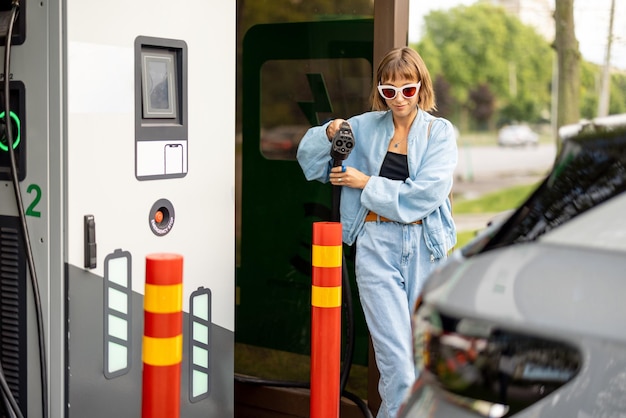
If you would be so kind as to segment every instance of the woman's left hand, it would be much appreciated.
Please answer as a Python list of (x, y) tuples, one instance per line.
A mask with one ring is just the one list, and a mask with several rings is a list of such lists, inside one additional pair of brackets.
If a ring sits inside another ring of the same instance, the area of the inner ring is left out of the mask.
[(330, 181), (332, 185), (339, 186), (345, 186), (353, 188), (363, 189), (369, 180), (370, 177), (355, 168), (342, 165), (343, 166), (332, 167), (330, 175)]

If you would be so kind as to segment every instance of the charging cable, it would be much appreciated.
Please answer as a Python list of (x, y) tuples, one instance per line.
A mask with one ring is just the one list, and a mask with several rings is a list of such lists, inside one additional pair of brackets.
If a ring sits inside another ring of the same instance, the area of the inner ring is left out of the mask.
[[(43, 318), (38, 280), (35, 269), (35, 265), (27, 225), (22, 197), (19, 185), (18, 173), (15, 154), (13, 148), (13, 136), (10, 115), (10, 85), (9, 80), (10, 70), (11, 40), (13, 33), (13, 28), (19, 10), (20, 0), (12, 0), (12, 6), (10, 19), (6, 37), (4, 72), (5, 125), (11, 169), (11, 176), (15, 194), (23, 237), (24, 248), (27, 255), (27, 260), (32, 286), (37, 319), (42, 402), (42, 418), (48, 418), (48, 404), (47, 367)], [(1, 372), (0, 383), (3, 394), (9, 400), (4, 403), (9, 406), (11, 412), (18, 418), (24, 418), (6, 382), (5, 374)], [(28, 367), (24, 363), (21, 367)]]

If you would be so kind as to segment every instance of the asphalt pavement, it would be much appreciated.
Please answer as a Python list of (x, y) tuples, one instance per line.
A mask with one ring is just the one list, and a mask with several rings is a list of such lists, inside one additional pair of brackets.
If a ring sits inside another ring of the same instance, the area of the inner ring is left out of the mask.
[(543, 179), (549, 172), (553, 164), (556, 154), (556, 146), (549, 144), (541, 144), (533, 147), (501, 147), (495, 146), (473, 147), (459, 147), (459, 160), (455, 174), (453, 189), (453, 214), (458, 231), (476, 230), (484, 228), (487, 224), (497, 213), (474, 214), (470, 215), (454, 213), (454, 201), (460, 199), (474, 199), (486, 194), (514, 186), (536, 183)]

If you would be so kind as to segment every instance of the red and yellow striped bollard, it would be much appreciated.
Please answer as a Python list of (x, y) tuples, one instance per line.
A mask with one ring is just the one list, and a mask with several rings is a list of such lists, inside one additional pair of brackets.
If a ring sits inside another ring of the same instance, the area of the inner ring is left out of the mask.
[(183, 344), (182, 329), (183, 257), (175, 254), (154, 254), (146, 256), (146, 275), (144, 305), (144, 331), (142, 352), (143, 360), (142, 391), (142, 418), (178, 418), (180, 414), (180, 400), (181, 368)]
[(341, 345), (342, 263), (342, 243), (341, 224), (336, 222), (317, 222), (313, 224), (312, 251), (312, 294), (311, 298), (312, 308), (311, 335), (311, 377), (310, 418), (330, 418), (339, 417), (340, 403), (340, 361)]

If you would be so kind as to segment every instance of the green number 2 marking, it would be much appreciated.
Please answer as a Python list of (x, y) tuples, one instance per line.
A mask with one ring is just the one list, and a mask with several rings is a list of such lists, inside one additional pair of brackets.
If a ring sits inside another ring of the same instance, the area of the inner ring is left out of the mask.
[(41, 212), (36, 210), (35, 209), (42, 197), (42, 192), (40, 186), (34, 184), (30, 184), (27, 189), (27, 193), (35, 192), (34, 198), (31, 203), (28, 207), (26, 211), (26, 216), (41, 217)]

